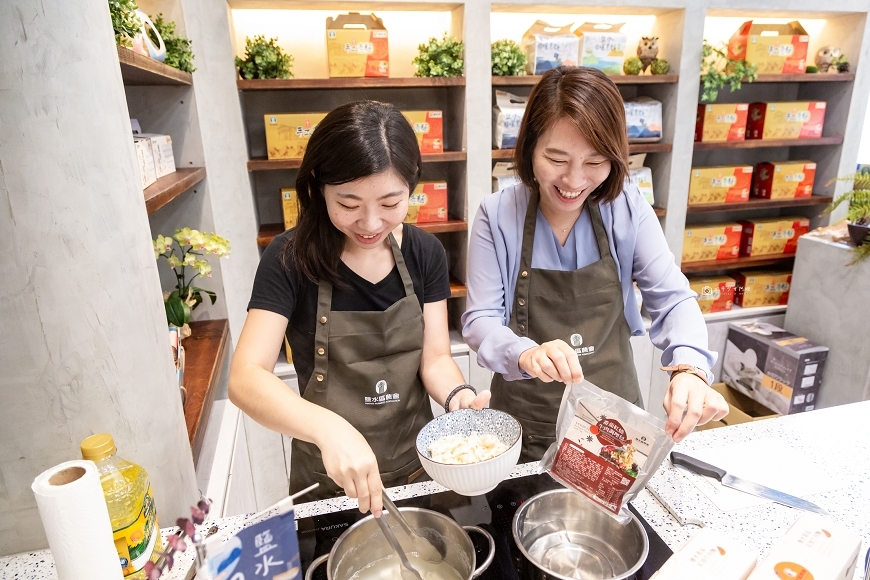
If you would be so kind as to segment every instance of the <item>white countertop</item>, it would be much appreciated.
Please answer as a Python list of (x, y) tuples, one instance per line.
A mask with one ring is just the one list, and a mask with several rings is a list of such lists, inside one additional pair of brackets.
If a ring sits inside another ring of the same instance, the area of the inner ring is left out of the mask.
[[(806, 497), (831, 512), (832, 518), (861, 535), (864, 541), (859, 559), (863, 565), (864, 554), (870, 546), (870, 401), (812, 412), (694, 433), (674, 449), (687, 453), (734, 443), (774, 438), (787, 441), (800, 452), (809, 454), (821, 468), (842, 474), (843, 484), (838, 490)], [(800, 514), (797, 510), (776, 504), (767, 504), (734, 512), (722, 512), (692, 485), (682, 472), (666, 461), (648, 485), (685, 521), (695, 519), (736, 539), (743, 540), (763, 558), (776, 539), (782, 536)], [(678, 548), (700, 528), (694, 524), (682, 525), (646, 488), (632, 504), (672, 549)], [(49, 550), (43, 550), (0, 558), (0, 577), (10, 580), (57, 579)], [(299, 504), (295, 507), (297, 517), (307, 517), (356, 507), (356, 499), (338, 498)], [(446, 489), (433, 481), (394, 488), (389, 492), (393, 499), (402, 499), (440, 492)], [(187, 554), (180, 556), (172, 573), (164, 576), (165, 580), (185, 580), (194, 558), (189, 549)], [(247, 516), (235, 516), (204, 524), (205, 529), (217, 524), (221, 533), (236, 531), (241, 528)], [(537, 463), (516, 466), (511, 478), (537, 473)], [(863, 580), (863, 570), (856, 571), (853, 580)]]

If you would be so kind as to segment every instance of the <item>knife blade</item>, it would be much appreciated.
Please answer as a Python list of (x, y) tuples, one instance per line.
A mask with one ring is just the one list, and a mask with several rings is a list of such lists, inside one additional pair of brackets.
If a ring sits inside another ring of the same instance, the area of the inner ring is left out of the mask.
[(671, 462), (676, 466), (681, 466), (696, 474), (711, 477), (719, 481), (726, 486), (791, 507), (824, 515), (830, 515), (827, 511), (813, 503), (792, 495), (761, 485), (751, 481), (728, 474), (725, 470), (674, 450), (671, 454)]

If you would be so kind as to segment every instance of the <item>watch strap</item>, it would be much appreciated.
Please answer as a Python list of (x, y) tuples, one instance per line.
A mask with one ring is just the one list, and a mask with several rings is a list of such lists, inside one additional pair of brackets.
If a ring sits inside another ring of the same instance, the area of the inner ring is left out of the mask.
[(706, 371), (692, 365), (684, 364), (677, 364), (679, 365), (663, 366), (662, 365), (661, 370), (669, 372), (672, 380), (674, 375), (683, 372), (694, 375), (702, 379), (709, 386), (711, 383), (710, 377)]

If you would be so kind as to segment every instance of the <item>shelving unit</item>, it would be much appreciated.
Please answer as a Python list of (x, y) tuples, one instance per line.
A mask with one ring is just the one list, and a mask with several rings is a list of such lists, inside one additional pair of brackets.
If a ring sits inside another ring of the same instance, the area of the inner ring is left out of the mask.
[(190, 322), (192, 335), (183, 341), (186, 359), (184, 384), (187, 394), (184, 409), (186, 427), (195, 465), (197, 464), (217, 387), (228, 350), (229, 326), (227, 319)]
[(122, 46), (117, 46), (117, 50), (124, 86), (187, 86), (192, 85), (192, 75), (169, 66), (163, 63), (142, 55)]
[[(649, 75), (609, 75), (609, 77), (616, 85), (638, 85), (661, 84), (676, 84), (679, 79), (679, 75), (675, 74), (655, 75), (647, 74)], [(527, 86), (533, 86), (537, 84), (541, 77), (538, 75), (526, 75), (522, 76), (492, 76), (492, 85), (500, 87)]]
[[(278, 159), (254, 158), (248, 161), (247, 166), (249, 171), (279, 170), (288, 169), (299, 169), (303, 158)], [(462, 151), (446, 151), (442, 153), (430, 154), (422, 154), (423, 163), (442, 163), (458, 161), (465, 161), (467, 157), (466, 153)]]
[(728, 142), (709, 142), (711, 143), (697, 142), (694, 145), (694, 150), (699, 151), (725, 149), (733, 150), (736, 149), (758, 149), (767, 148), (790, 147), (841, 145), (843, 142), (843, 136), (798, 139), (763, 139)]
[(201, 167), (193, 168), (179, 168), (174, 173), (160, 178), (143, 192), (145, 200), (147, 213), (151, 215), (180, 195), (186, 192), (205, 179), (205, 169)]
[(823, 206), (829, 204), (834, 198), (829, 195), (819, 194), (804, 198), (786, 199), (770, 199), (752, 198), (745, 202), (723, 203), (696, 205), (689, 205), (687, 208), (687, 214), (709, 213), (718, 212), (738, 212), (781, 208)]
[(681, 267), (684, 274), (730, 270), (731, 271), (763, 266), (768, 266), (781, 263), (794, 258), (794, 254), (783, 254), (781, 255), (752, 257), (754, 256), (740, 257), (723, 260), (714, 260), (684, 263)]

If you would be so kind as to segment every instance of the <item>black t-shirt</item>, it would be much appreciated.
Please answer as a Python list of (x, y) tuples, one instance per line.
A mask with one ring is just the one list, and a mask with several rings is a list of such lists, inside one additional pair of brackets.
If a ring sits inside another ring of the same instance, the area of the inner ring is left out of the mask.
[[(277, 236), (266, 249), (259, 264), (248, 309), (262, 309), (282, 315), (289, 320), (286, 335), (291, 347), (300, 388), (303, 392), (314, 367), (314, 343), (317, 308), (318, 286), (302, 275), (294, 263), (288, 263), (286, 269), (281, 262), (281, 253), (294, 230), (290, 230)], [(424, 304), (444, 300), (450, 296), (449, 275), (445, 250), (436, 236), (404, 223), (400, 248), (413, 283), (414, 289), (422, 310)], [(340, 261), (338, 272), (348, 287), (333, 286), (332, 311), (384, 311), (405, 296), (404, 287), (397, 266), (382, 280), (374, 284), (361, 277)]]

